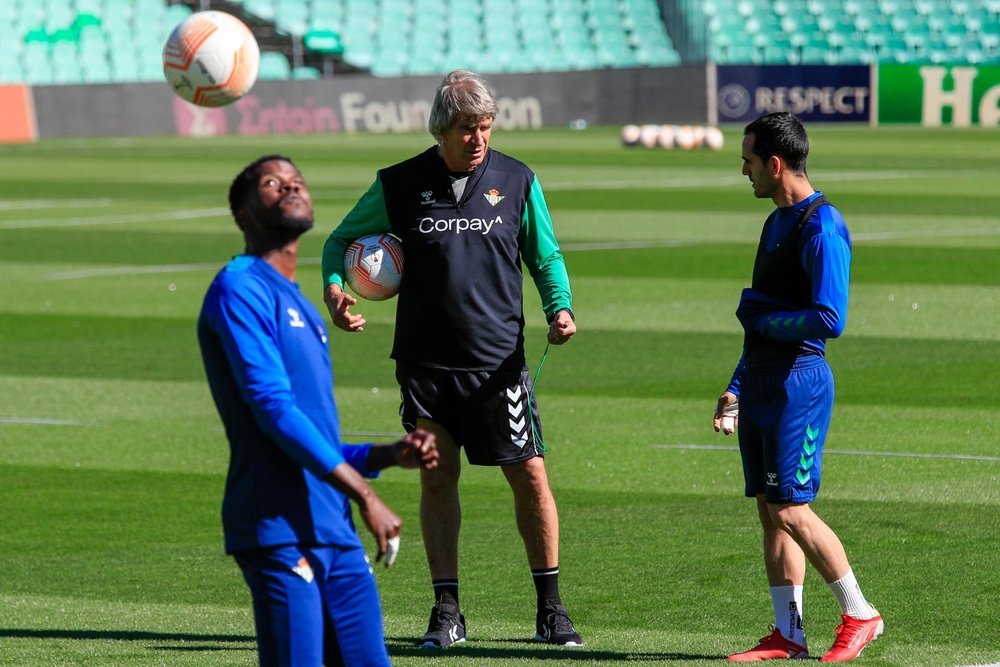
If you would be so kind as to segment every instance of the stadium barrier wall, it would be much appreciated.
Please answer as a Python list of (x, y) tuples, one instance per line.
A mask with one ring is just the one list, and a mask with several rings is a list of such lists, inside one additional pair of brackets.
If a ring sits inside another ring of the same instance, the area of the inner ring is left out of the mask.
[(873, 122), (872, 107), (872, 84), (874, 68), (866, 65), (852, 65), (838, 66), (814, 65), (789, 66), (781, 65), (719, 65), (709, 78), (715, 82), (715, 106), (710, 111), (710, 124), (727, 123), (747, 123), (765, 113), (786, 111), (794, 113), (805, 122)]
[(709, 66), (709, 81), (716, 94), (710, 102), (709, 117), (713, 123), (746, 123), (761, 114), (776, 111), (792, 111), (808, 122), (868, 122), (872, 124), (914, 124), (926, 127), (1000, 127), (1000, 65), (973, 65), (885, 64), (883, 65), (817, 66)]
[(878, 119), (879, 123), (918, 123), (925, 127), (951, 126), (956, 127), (998, 127), (1000, 123), (1000, 66), (938, 65), (884, 65), (879, 67), (877, 83)]
[[(1000, 66), (936, 65), (826, 66), (720, 66), (699, 64), (678, 67), (488, 76), (488, 81), (497, 91), (500, 110), (496, 126), (501, 129), (536, 128), (572, 124), (611, 125), (654, 123), (694, 124), (745, 123), (763, 112), (791, 110), (807, 121), (921, 124), (928, 127), (1000, 126)], [(116, 136), (197, 136), (299, 134), (331, 132), (424, 132), (432, 94), (440, 77), (379, 78), (347, 76), (339, 78), (307, 81), (260, 81), (246, 98), (227, 108), (203, 109), (184, 103), (163, 83), (28, 87), (20, 85), (0, 86), (0, 142), (32, 141), (38, 138)]]
[(17, 84), (13, 85), (0, 85), (0, 143), (22, 143), (35, 141), (37, 137), (36, 115), (34, 111), (32, 89), (24, 85)]
[[(105, 136), (158, 136), (175, 134), (187, 136), (302, 134), (325, 132), (426, 132), (428, 112), (440, 77), (379, 78), (346, 76), (339, 78), (302, 81), (260, 81), (246, 97), (228, 107), (207, 110), (184, 103), (163, 82), (117, 85), (48, 86), (33, 88), (39, 138)], [(706, 69), (703, 64), (678, 67), (486, 76), (488, 82), (496, 91), (499, 106), (498, 129), (535, 128), (575, 124), (617, 125), (637, 122), (660, 123), (706, 123), (708, 104)]]

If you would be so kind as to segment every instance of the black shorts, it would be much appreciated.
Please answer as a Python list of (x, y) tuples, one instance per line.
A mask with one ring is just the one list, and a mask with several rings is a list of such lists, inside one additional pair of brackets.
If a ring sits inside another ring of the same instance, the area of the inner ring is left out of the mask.
[(397, 361), (396, 375), (401, 391), (400, 415), (403, 427), (409, 432), (416, 428), (417, 418), (424, 418), (440, 424), (449, 432), (457, 446), (464, 448), (469, 464), (490, 466), (518, 463), (543, 454), (538, 445), (541, 441), (541, 424), (528, 370), (523, 364), (490, 371), (459, 371), (420, 367)]

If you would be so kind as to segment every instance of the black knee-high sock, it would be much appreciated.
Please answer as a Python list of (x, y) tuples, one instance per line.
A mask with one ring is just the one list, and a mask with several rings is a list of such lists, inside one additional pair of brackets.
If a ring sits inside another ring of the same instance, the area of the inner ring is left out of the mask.
[(536, 569), (531, 570), (532, 575), (537, 595), (537, 604), (539, 609), (543, 609), (548, 601), (557, 604), (561, 604), (558, 580), (559, 568), (557, 566), (552, 568)]
[(435, 598), (435, 603), (440, 603), (451, 604), (459, 608), (458, 579), (440, 579), (432, 581)]

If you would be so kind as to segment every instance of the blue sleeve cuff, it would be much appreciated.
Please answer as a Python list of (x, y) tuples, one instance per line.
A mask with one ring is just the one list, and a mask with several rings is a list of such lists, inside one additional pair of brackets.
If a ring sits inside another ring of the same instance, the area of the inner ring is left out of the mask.
[(361, 444), (342, 444), (341, 451), (345, 461), (364, 477), (370, 479), (375, 479), (379, 477), (381, 471), (377, 470), (370, 470), (368, 466), (368, 455), (374, 443), (365, 443)]

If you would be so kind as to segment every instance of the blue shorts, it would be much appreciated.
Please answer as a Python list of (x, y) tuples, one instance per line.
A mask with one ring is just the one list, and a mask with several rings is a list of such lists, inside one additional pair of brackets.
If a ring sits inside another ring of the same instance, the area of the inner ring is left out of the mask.
[(752, 497), (763, 494), (767, 502), (777, 504), (810, 502), (816, 498), (820, 485), (823, 447), (830, 421), (834, 397), (833, 375), (824, 358), (812, 356), (798, 359), (790, 370), (775, 371), (748, 369), (741, 384), (739, 403), (739, 423), (738, 434), (744, 472), (746, 495)]
[(390, 663), (385, 643), (381, 608), (373, 572), (362, 548), (288, 546), (239, 553), (234, 555), (252, 594), (257, 639), (259, 663), (262, 667), (285, 666), (349, 665), (388, 667)]

